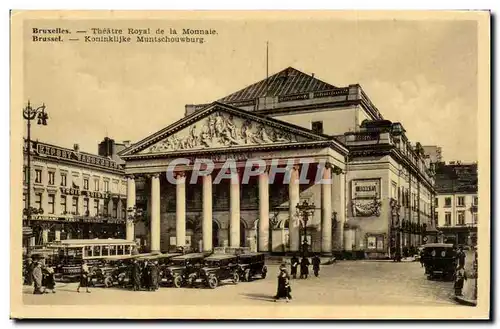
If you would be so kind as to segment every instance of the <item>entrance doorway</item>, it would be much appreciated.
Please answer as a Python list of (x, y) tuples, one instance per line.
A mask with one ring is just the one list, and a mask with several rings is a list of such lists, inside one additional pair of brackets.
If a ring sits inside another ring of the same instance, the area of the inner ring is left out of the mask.
[(243, 221), (240, 220), (240, 247), (245, 247), (246, 245), (246, 227)]
[(220, 229), (218, 224), (214, 219), (212, 222), (212, 246), (214, 247), (218, 247), (219, 245), (219, 229)]

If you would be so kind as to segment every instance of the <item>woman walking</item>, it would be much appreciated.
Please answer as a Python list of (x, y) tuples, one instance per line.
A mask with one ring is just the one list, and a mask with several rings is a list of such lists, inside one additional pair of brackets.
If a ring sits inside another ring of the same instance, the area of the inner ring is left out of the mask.
[(47, 290), (51, 290), (53, 294), (54, 292), (55, 294), (55, 286), (54, 271), (52, 267), (48, 267), (46, 270), (45, 283), (45, 288), (44, 293), (48, 293)]
[(278, 284), (277, 293), (275, 297), (275, 302), (280, 299), (284, 298), (288, 303), (290, 299), (292, 299), (291, 295), (290, 278), (286, 270), (286, 266), (281, 264), (280, 268), (280, 272), (278, 276)]
[(43, 276), (41, 264), (40, 262), (36, 262), (35, 267), (34, 266), (32, 275), (33, 275), (34, 286), (34, 290), (33, 294), (43, 294), (42, 289), (42, 284)]

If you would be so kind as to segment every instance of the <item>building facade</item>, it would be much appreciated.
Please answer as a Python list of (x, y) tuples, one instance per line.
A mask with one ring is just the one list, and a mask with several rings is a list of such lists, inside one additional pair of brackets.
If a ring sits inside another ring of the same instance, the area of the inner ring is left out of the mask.
[[(240, 90), (213, 103), (198, 105), (186, 105), (186, 117), (120, 152), (128, 179), (127, 209), (129, 213), (127, 238), (140, 237), (150, 250), (168, 250), (180, 245), (206, 251), (218, 246), (245, 247), (266, 252), (298, 252), (304, 240), (312, 252), (358, 255), (374, 258), (389, 258), (396, 250), (421, 244), (435, 225), (433, 219), (434, 180), (421, 146), (410, 143), (401, 124), (386, 121), (358, 84), (339, 88), (292, 68), (288, 68), (268, 78)], [(247, 159), (259, 159), (265, 162), (266, 170), (251, 179), (248, 184), (240, 184)], [(194, 175), (196, 159), (211, 159), (215, 164), (213, 172), (202, 177)], [(295, 182), (294, 177), (314, 177), (319, 170), (331, 183), (323, 184)], [(315, 210), (306, 221), (297, 211), (297, 204), (305, 201), (315, 204)], [(238, 170), (216, 184), (215, 179), (228, 161), (234, 161)], [(283, 172), (271, 182), (267, 169), (275, 163)], [(166, 174), (179, 159), (189, 159), (188, 163), (177, 164), (173, 171), (175, 182), (168, 181)]]
[[(23, 220), (27, 220), (27, 212), (31, 208), (31, 216), (29, 225), (33, 233), (27, 242), (31, 245), (41, 245), (56, 240), (75, 238), (125, 238), (126, 202), (126, 182), (123, 169), (114, 161), (109, 158), (79, 151), (78, 145), (71, 149), (61, 147), (33, 140), (30, 148), (31, 156), (30, 166), (31, 170), (31, 187), (28, 191), (27, 174), (27, 142), (24, 149), (25, 161), (23, 182), (24, 186), (23, 195)], [(30, 208), (28, 206), (28, 193), (30, 193)]]
[(451, 162), (447, 164), (441, 162), (436, 164), (436, 186), (437, 194), (435, 200), (435, 208), (439, 231), (442, 232), (443, 240), (452, 243), (463, 245), (477, 245), (478, 207), (477, 180), (477, 163), (465, 164), (458, 162)]

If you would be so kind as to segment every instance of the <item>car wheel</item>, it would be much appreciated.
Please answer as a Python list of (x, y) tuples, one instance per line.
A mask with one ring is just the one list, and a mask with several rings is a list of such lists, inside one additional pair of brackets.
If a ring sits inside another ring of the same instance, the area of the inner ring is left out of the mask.
[(239, 283), (240, 279), (240, 278), (239, 274), (235, 271), (233, 274), (233, 280), (234, 284), (235, 284)]
[(104, 284), (106, 288), (109, 288), (113, 286), (113, 280), (111, 276), (107, 276), (104, 280)]
[(175, 276), (173, 280), (173, 283), (176, 288), (181, 288), (182, 284), (182, 280), (181, 276)]
[(208, 286), (212, 289), (215, 289), (218, 285), (218, 281), (217, 277), (213, 276), (212, 276), (208, 278), (207, 282)]
[(249, 282), (251, 278), (250, 275), (250, 270), (247, 269), (244, 274), (244, 281)]

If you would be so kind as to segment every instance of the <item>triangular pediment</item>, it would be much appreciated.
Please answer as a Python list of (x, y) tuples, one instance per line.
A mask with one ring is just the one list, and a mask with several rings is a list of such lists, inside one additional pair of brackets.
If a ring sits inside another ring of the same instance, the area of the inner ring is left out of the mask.
[(325, 140), (328, 137), (315, 134), (307, 129), (288, 124), (282, 121), (254, 114), (225, 104), (213, 103), (206, 108), (195, 113), (154, 134), (124, 151), (122, 155), (165, 153), (190, 150), (218, 149), (273, 144), (286, 144)]

